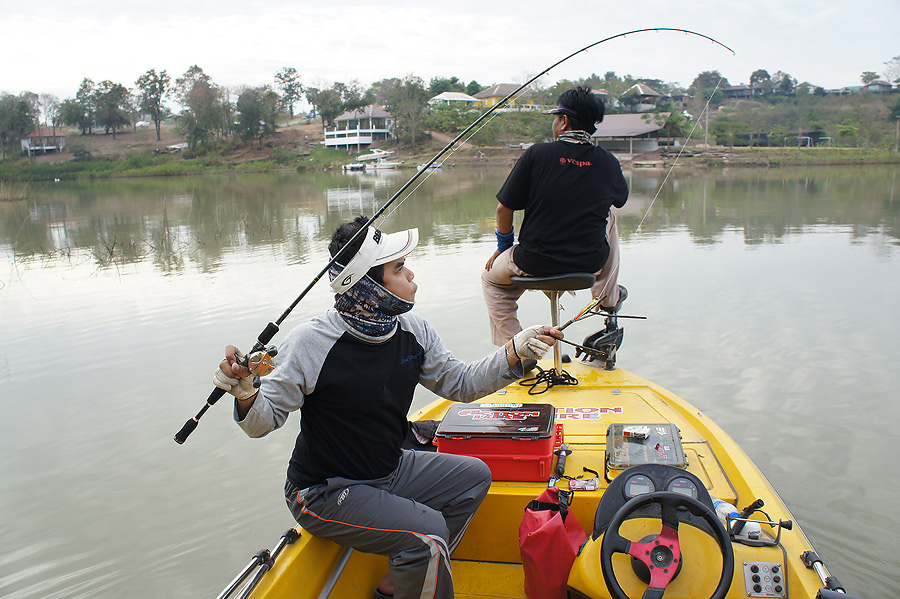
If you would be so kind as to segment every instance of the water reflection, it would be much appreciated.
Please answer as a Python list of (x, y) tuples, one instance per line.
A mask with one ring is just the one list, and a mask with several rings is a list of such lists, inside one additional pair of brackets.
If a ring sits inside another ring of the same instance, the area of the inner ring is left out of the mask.
[[(150, 260), (161, 272), (176, 273), (193, 262), (205, 271), (219, 268), (225, 253), (236, 248), (280, 248), (289, 263), (303, 263), (309, 259), (309, 243), (318, 243), (342, 222), (357, 214), (373, 214), (407, 179), (409, 171), (378, 171), (370, 173), (264, 176), (56, 183), (29, 188), (35, 196), (27, 201), (0, 203), (0, 246), (8, 247), (17, 262), (91, 262), (100, 268)], [(856, 169), (822, 169), (806, 171), (755, 171), (736, 173), (675, 173), (660, 190), (664, 173), (633, 172), (630, 176), (631, 198), (619, 218), (620, 235), (626, 240), (637, 235), (654, 235), (671, 229), (686, 229), (696, 244), (717, 244), (726, 231), (741, 230), (746, 244), (778, 243), (809, 226), (829, 225), (848, 228), (855, 239), (875, 235), (894, 246), (900, 238), (895, 169), (867, 169), (863, 178)], [(503, 169), (437, 173), (410, 198), (391, 208), (392, 227), (418, 226), (424, 242), (457, 243), (493, 232), (491, 203), (507, 172)]]
[[(29, 201), (0, 203), (0, 252), (11, 264), (0, 284), (0, 402), (7, 417), (0, 422), (0, 448), (11, 458), (0, 462), (0, 509), (15, 516), (1, 524), (0, 588), (16, 599), (100, 597), (214, 596), (252, 556), (292, 523), (279, 492), (297, 421), (264, 442), (247, 439), (234, 427), (227, 405), (211, 411), (186, 446), (175, 446), (171, 437), (209, 393), (209, 374), (225, 343), (246, 343), (293, 298), (324, 264), (326, 239), (341, 222), (382, 206), (410, 175), (406, 172), (365, 175), (332, 173), (72, 182), (29, 187)], [(620, 364), (681, 394), (732, 434), (773, 482), (834, 572), (857, 595), (885, 596), (900, 565), (883, 531), (900, 524), (884, 506), (895, 504), (900, 491), (895, 477), (886, 477), (897, 442), (896, 339), (900, 334), (893, 304), (900, 287), (894, 168), (673, 173), (659, 191), (665, 172), (630, 172), (632, 198), (620, 214), (624, 281), (631, 291), (627, 309), (651, 320), (628, 323)], [(465, 360), (480, 358), (490, 349), (478, 274), (493, 248), (494, 198), (508, 171), (507, 167), (436, 172), (390, 215), (389, 230), (418, 226), (422, 244), (411, 260), (421, 289), (416, 309), (431, 321), (448, 347)], [(326, 286), (309, 295), (283, 330), (332, 303)], [(543, 297), (524, 297), (520, 313), (529, 324), (546, 319)], [(853, 447), (865, 419), (864, 451)], [(879, 560), (862, 563), (858, 556), (875, 553)], [(572, 339), (585, 335), (573, 325)]]

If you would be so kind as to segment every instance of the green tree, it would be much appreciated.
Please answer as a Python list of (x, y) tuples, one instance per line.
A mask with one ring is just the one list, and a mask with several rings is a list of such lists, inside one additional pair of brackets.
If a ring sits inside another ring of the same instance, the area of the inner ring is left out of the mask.
[(662, 123), (662, 130), (665, 135), (673, 140), (677, 137), (684, 136), (690, 129), (690, 123), (681, 108), (673, 102), (669, 102), (660, 106), (652, 113), (644, 115), (642, 118), (649, 122), (652, 118), (657, 123)]
[(111, 131), (115, 140), (117, 129), (130, 124), (129, 114), (130, 110), (130, 95), (128, 89), (121, 84), (105, 80), (98, 84), (95, 92), (96, 100), (96, 118), (98, 125), (104, 127), (107, 134)]
[(889, 116), (889, 120), (893, 121), (900, 119), (900, 98), (897, 98), (889, 107), (890, 112)]
[(457, 78), (457, 77), (453, 76), (448, 78), (440, 77), (433, 77), (429, 83), (428, 92), (432, 97), (438, 95), (444, 92), (465, 92), (466, 88), (465, 83)]
[(294, 107), (303, 97), (303, 87), (300, 80), (300, 76), (294, 67), (283, 67), (275, 76), (275, 81), (278, 88), (281, 92), (280, 103), (288, 109), (290, 119), (294, 119)]
[(321, 118), (323, 126), (327, 126), (333, 123), (335, 118), (344, 112), (343, 105), (340, 93), (332, 88), (321, 90), (314, 88), (307, 88), (307, 98)]
[(777, 71), (772, 78), (774, 85), (774, 91), (779, 94), (786, 95), (794, 95), (796, 84), (797, 86), (797, 80), (788, 74), (781, 71)]
[(843, 140), (851, 145), (856, 145), (856, 141), (859, 135), (859, 127), (853, 123), (850, 119), (844, 119), (837, 127), (838, 134)]
[(340, 82), (334, 84), (333, 89), (339, 94), (341, 103), (341, 110), (344, 112), (356, 110), (374, 103), (375, 98), (374, 93), (370, 90), (364, 90), (358, 80), (352, 80), (348, 85)]
[(749, 79), (750, 87), (758, 91), (763, 95), (768, 95), (772, 93), (774, 86), (774, 84), (770, 75), (766, 69), (758, 69), (752, 73)]
[(473, 96), (483, 90), (483, 88), (477, 81), (473, 80), (466, 85), (465, 91), (468, 95)]
[(61, 124), (77, 127), (81, 130), (82, 135), (86, 134), (90, 126), (90, 120), (83, 104), (75, 99), (70, 98), (63, 101), (60, 106), (59, 113), (59, 117)]
[(149, 114), (154, 123), (158, 142), (161, 139), (161, 123), (165, 114), (164, 102), (170, 91), (170, 78), (164, 69), (158, 75), (154, 69), (150, 69), (136, 80), (136, 85), (139, 89), (138, 104), (139, 108)]
[(398, 78), (387, 78), (375, 82), (370, 86), (369, 90), (374, 98), (374, 103), (381, 105), (387, 105), (392, 92), (402, 81)]
[(193, 152), (201, 148), (208, 151), (214, 149), (216, 137), (226, 131), (229, 113), (226, 108), (222, 90), (212, 82), (211, 78), (203, 72), (200, 67), (193, 65), (185, 72), (184, 76), (176, 80), (175, 94), (182, 107), (182, 112), (179, 119), (179, 127)]
[(0, 94), (0, 154), (4, 159), (13, 152), (13, 148), (23, 138), (34, 130), (38, 116), (31, 92), (24, 92), (16, 96), (6, 93)]
[(791, 132), (785, 125), (775, 124), (770, 129), (768, 133), (769, 141), (770, 145), (775, 145), (786, 146), (789, 138), (796, 138), (796, 134)]
[(429, 97), (421, 78), (411, 75), (406, 75), (392, 91), (387, 104), (387, 108), (394, 118), (395, 133), (400, 141), (413, 148), (418, 140), (419, 133), (424, 121), (426, 104)]
[[(84, 78), (76, 93), (76, 101), (81, 104), (84, 114), (84, 122), (86, 123), (87, 134), (91, 134), (94, 121), (94, 115), (96, 107), (95, 88), (94, 82), (89, 78)], [(86, 129), (82, 127), (82, 134)]]
[(865, 71), (861, 74), (860, 78), (863, 85), (868, 85), (875, 81), (879, 78), (877, 73), (873, 71)]
[(437, 131), (450, 134), (455, 134), (474, 120), (478, 113), (475, 109), (462, 103), (457, 102), (449, 104), (435, 104), (428, 107), (424, 123), (427, 128)]
[[(720, 89), (729, 85), (728, 80), (717, 70), (712, 71), (704, 71), (698, 74), (693, 81), (688, 90), (691, 95), (698, 95), (702, 94), (709, 97), (714, 89)], [(706, 90), (710, 90), (707, 94)]]
[(900, 97), (889, 106), (890, 111), (889, 120), (895, 123), (895, 134), (894, 151), (896, 152), (900, 151)]
[(239, 96), (236, 103), (236, 132), (245, 140), (256, 139), (258, 148), (262, 148), (262, 138), (272, 134), (276, 131), (276, 123), (279, 99), (278, 94), (266, 85), (261, 87), (244, 89)]

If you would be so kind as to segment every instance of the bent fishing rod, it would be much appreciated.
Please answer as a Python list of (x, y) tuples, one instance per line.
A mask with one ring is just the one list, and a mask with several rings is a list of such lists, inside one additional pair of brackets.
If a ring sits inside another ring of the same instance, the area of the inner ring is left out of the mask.
[[(476, 119), (438, 152), (389, 198), (387, 202), (348, 240), (344, 247), (349, 246), (365, 233), (368, 228), (423, 174), (470, 132), (487, 118), (492, 116), (512, 98), (516, 97), (539, 78), (564, 62), (592, 48), (615, 39), (637, 34), (651, 32), (673, 32), (696, 36), (707, 40), (735, 54), (733, 50), (712, 37), (690, 30), (679, 28), (658, 27), (637, 29), (613, 35), (592, 43), (562, 58), (529, 79), (514, 90)], [(267, 347), (283, 322), (300, 302), (337, 261), (340, 250), (327, 263), (280, 316), (273, 322), (269, 322), (257, 338), (256, 342), (248, 353), (239, 360), (240, 364), (249, 368), (257, 378), (271, 372), (272, 359), (276, 351), (274, 347)], [(187, 438), (196, 428), (200, 419), (226, 392), (217, 386), (210, 394), (200, 411), (183, 426), (174, 436), (176, 443), (183, 444)]]

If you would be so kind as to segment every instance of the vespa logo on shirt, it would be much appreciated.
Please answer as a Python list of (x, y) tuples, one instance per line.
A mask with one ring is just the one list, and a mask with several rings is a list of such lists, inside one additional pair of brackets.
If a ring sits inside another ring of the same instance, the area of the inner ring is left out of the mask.
[(574, 165), (580, 167), (588, 166), (592, 166), (592, 162), (588, 161), (582, 161), (564, 157), (560, 157), (560, 164), (564, 166), (568, 164)]

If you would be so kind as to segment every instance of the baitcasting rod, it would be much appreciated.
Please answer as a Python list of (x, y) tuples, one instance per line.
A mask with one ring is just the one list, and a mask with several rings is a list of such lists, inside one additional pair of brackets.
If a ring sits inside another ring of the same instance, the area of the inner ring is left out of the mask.
[[(424, 173), (470, 131), (536, 80), (557, 66), (577, 55), (603, 43), (629, 35), (648, 32), (678, 32), (696, 36), (709, 40), (734, 54), (732, 49), (711, 37), (691, 30), (676, 28), (659, 27), (638, 29), (613, 35), (590, 44), (568, 55), (540, 72), (518, 87), (481, 115), (438, 152), (405, 183), (348, 241), (345, 246), (352, 244), (378, 218)], [(276, 321), (267, 324), (247, 356), (262, 351), (279, 330), (279, 326), (312, 288), (328, 271), (337, 261), (338, 252), (310, 282)], [(226, 393), (223, 389), (215, 388), (210, 394), (201, 410), (182, 427), (174, 436), (175, 442), (182, 445), (197, 426), (201, 417)]]

